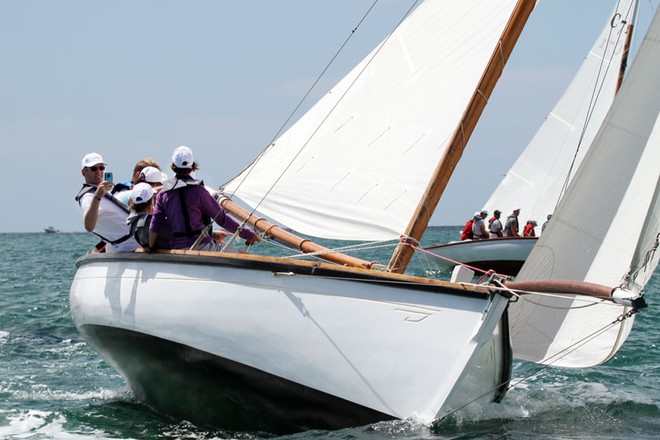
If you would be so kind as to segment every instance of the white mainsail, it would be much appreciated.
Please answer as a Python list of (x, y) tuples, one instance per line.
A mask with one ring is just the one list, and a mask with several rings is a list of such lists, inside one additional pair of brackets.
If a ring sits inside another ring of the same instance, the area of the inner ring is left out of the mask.
[[(562, 199), (552, 220), (519, 273), (517, 280), (544, 279), (582, 280), (614, 287), (621, 285), (633, 291), (642, 289), (659, 260), (652, 252), (658, 236), (660, 156), (660, 15), (657, 11), (638, 53), (604, 122), (583, 162)], [(560, 366), (583, 367), (596, 365), (609, 359), (625, 340), (632, 326), (633, 318), (615, 322), (627, 309), (609, 302), (587, 301), (572, 297), (547, 296), (530, 302), (523, 299), (511, 306), (512, 345), (517, 358)], [(638, 273), (630, 283), (626, 274), (631, 272)], [(583, 338), (587, 335), (593, 335), (587, 342)]]
[(301, 233), (318, 237), (351, 240), (394, 240), (404, 233), (440, 158), (458, 125), (517, 2), (513, 0), (493, 2), (466, 0), (459, 2), (427, 1), (421, 4), (402, 25), (271, 146), (246, 170), (223, 187), (226, 195), (234, 195), (267, 216)]
[(559, 199), (574, 158), (573, 175), (577, 169), (594, 138), (615, 96), (622, 58), (625, 54), (626, 35), (636, 15), (637, 0), (624, 0), (617, 3), (607, 23), (585, 59), (574, 79), (529, 144), (508, 172), (484, 206), (491, 211), (499, 209), (506, 215), (516, 207), (522, 207), (521, 218), (541, 221), (553, 212)]

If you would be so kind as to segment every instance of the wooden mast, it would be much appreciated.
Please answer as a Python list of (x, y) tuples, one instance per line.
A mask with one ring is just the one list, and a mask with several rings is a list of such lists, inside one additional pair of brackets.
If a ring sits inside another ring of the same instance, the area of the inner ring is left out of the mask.
[[(620, 89), (624, 76), (627, 65), (627, 62), (631, 43), (634, 26), (634, 24), (632, 23), (628, 25), (626, 39), (624, 45), (620, 68), (618, 81), (616, 87), (616, 93)], [(633, 20), (636, 13), (636, 11), (633, 15)]]
[[(443, 155), (425, 192), (425, 196), (419, 203), (404, 235), (415, 241), (419, 241), (427, 227), (431, 217), (463, 151), (493, 90), (535, 4), (535, 0), (520, 0), (516, 6), (508, 23), (504, 30), (499, 43), (492, 55), (479, 83), (448, 146)], [(405, 272), (414, 251), (412, 247), (403, 241), (395, 250), (389, 264), (389, 269), (393, 272), (401, 273)]]

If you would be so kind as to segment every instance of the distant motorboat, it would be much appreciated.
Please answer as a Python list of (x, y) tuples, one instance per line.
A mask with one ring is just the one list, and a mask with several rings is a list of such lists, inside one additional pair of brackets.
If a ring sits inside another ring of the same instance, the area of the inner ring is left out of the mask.
[(49, 226), (45, 228), (44, 229), (45, 233), (56, 233), (60, 232), (60, 230), (53, 227), (53, 226)]

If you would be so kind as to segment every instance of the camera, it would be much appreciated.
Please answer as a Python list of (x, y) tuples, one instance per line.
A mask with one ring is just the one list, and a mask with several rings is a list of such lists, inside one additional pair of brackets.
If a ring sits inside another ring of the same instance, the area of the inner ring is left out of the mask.
[(113, 180), (113, 173), (111, 172), (105, 172), (104, 175), (104, 181), (107, 181), (112, 182)]

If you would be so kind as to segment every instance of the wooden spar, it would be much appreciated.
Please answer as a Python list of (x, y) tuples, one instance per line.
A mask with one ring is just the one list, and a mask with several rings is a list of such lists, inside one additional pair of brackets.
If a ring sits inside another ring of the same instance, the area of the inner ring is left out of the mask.
[[(418, 242), (421, 238), (452, 174), (493, 90), (535, 4), (535, 0), (520, 0), (516, 6), (509, 21), (472, 97), (426, 189), (424, 198), (419, 203), (405, 233), (406, 237)], [(408, 243), (401, 242), (395, 250), (389, 264), (389, 269), (393, 272), (401, 273), (405, 272), (414, 251)]]
[(631, 43), (634, 26), (632, 23), (628, 26), (627, 31), (626, 40), (624, 44), (623, 53), (620, 68), (618, 81), (616, 87), (616, 93), (620, 89), (624, 76), (627, 65), (627, 62)]
[[(276, 240), (287, 245), (295, 247), (304, 253), (326, 252), (328, 249), (313, 242), (290, 233), (262, 218), (258, 218), (250, 213), (245, 209), (228, 198), (221, 197), (218, 202), (226, 211), (239, 218), (244, 220), (256, 230), (262, 232)], [(336, 252), (331, 253), (320, 253), (318, 257), (329, 261), (347, 266), (371, 269), (375, 264), (367, 261)]]
[(529, 281), (508, 281), (504, 282), (505, 286), (510, 289), (519, 291), (548, 293), (561, 294), (570, 294), (590, 296), (601, 299), (611, 300), (613, 288), (593, 283), (571, 280), (531, 280)]

